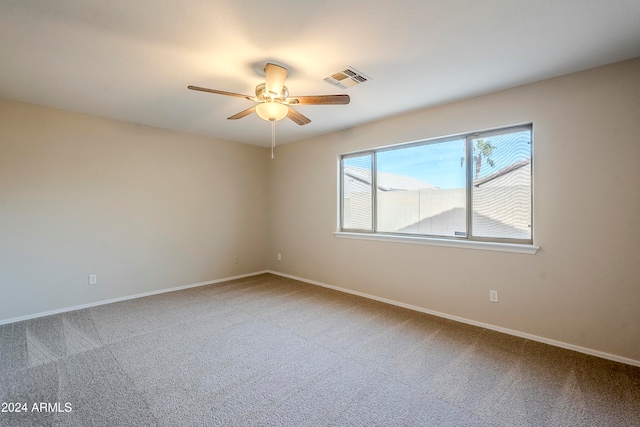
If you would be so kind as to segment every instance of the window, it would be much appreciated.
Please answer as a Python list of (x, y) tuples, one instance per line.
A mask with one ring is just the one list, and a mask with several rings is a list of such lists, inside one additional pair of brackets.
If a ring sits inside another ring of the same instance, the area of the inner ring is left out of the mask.
[(341, 156), (341, 231), (383, 234), (448, 238), (453, 239), (532, 244), (532, 126), (528, 125), (399, 145)]

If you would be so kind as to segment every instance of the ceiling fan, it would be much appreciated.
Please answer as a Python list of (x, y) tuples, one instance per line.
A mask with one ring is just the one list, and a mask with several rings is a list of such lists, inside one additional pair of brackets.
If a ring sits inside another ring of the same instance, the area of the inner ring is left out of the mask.
[(287, 68), (271, 63), (267, 63), (264, 69), (265, 73), (265, 82), (257, 85), (255, 91), (255, 96), (251, 96), (230, 92), (189, 85), (188, 89), (229, 96), (244, 98), (259, 104), (228, 117), (229, 120), (235, 120), (248, 116), (254, 112), (261, 118), (272, 123), (272, 158), (275, 141), (275, 122), (287, 117), (299, 125), (307, 125), (311, 120), (291, 107), (293, 105), (341, 105), (350, 103), (350, 97), (346, 94), (289, 97), (289, 90), (284, 84), (287, 74)]

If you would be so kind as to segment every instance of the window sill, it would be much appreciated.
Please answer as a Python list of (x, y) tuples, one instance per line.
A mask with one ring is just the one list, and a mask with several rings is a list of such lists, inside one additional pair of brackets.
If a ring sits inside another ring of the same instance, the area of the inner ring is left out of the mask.
[(484, 250), (504, 252), (519, 253), (533, 255), (539, 250), (538, 246), (523, 244), (517, 244), (473, 241), (467, 240), (459, 240), (442, 238), (422, 237), (404, 236), (375, 234), (344, 232), (333, 232), (334, 236), (340, 238), (380, 241), (437, 246), (452, 247), (479, 250)]

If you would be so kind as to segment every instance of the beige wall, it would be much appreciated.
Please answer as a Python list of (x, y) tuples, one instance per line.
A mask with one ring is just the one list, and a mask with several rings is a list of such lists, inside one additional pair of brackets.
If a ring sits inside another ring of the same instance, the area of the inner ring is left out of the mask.
[[(0, 321), (85, 304), (270, 269), (275, 271), (541, 337), (640, 361), (640, 225), (640, 78), (640, 59), (613, 65), (375, 122), (310, 140), (277, 147), (276, 159), (270, 160), (266, 149), (0, 100)], [(534, 122), (534, 241), (542, 250), (533, 255), (334, 238), (337, 219), (337, 155), (371, 147), (530, 122)], [(488, 289), (499, 289), (500, 304), (488, 302)], [(97, 286), (87, 286), (87, 275), (98, 274)]]
[[(629, 61), (403, 115), (301, 142), (280, 147), (270, 170), (269, 266), (275, 271), (496, 326), (640, 361), (640, 77), (640, 59)], [(372, 147), (531, 122), (534, 126), (534, 243), (542, 248), (534, 255), (336, 238), (338, 155)], [(499, 290), (500, 303), (488, 302), (489, 289)]]
[[(264, 270), (267, 266), (266, 226), (268, 153), (264, 148), (213, 140), (208, 138), (108, 120), (8, 101), (0, 99), (0, 321), (85, 304)], [(87, 284), (89, 274), (98, 274), (98, 284), (92, 287)]]

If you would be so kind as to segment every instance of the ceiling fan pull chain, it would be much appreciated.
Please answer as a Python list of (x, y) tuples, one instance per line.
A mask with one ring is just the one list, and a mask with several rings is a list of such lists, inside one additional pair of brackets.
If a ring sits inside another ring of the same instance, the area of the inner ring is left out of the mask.
[(271, 147), (272, 149), (271, 157), (273, 160), (274, 156), (275, 140), (275, 125), (276, 121), (275, 120), (271, 120), (272, 130), (272, 143)]

